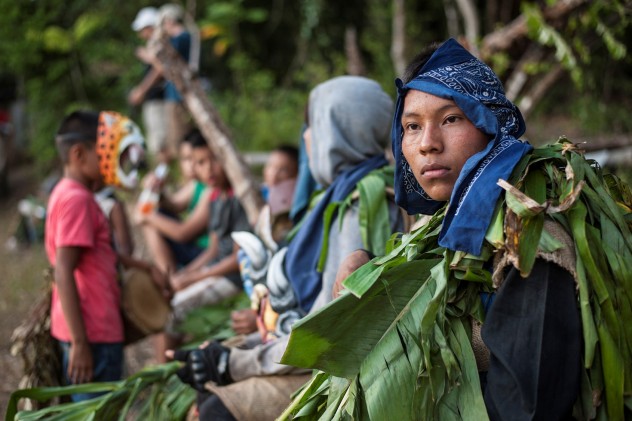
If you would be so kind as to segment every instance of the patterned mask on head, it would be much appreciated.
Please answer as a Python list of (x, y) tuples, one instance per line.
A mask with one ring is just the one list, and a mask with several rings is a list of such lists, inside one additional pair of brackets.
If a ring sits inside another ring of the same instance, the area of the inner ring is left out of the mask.
[(111, 111), (102, 111), (99, 116), (99, 123), (97, 139), (97, 152), (99, 157), (100, 171), (106, 185), (134, 188), (138, 182), (138, 168), (144, 155), (144, 138), (138, 126), (129, 118), (119, 113)]

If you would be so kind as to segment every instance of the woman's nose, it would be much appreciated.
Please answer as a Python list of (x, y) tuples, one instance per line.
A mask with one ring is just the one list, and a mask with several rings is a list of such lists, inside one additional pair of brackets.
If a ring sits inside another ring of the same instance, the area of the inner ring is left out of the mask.
[(419, 151), (423, 154), (440, 152), (443, 148), (442, 138), (440, 129), (430, 126), (426, 126), (421, 134), (421, 138), (419, 144)]

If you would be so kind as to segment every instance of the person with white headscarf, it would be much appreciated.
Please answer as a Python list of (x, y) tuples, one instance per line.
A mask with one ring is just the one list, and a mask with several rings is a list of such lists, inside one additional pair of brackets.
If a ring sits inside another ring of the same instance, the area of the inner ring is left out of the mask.
[[(214, 382), (210, 388), (214, 394), (200, 402), (200, 419), (275, 419), (289, 402), (290, 394), (308, 379), (306, 371), (283, 365), (278, 363), (287, 343), (287, 334), (293, 322), (330, 302), (338, 266), (346, 255), (361, 248), (377, 254), (392, 232), (403, 229), (403, 216), (394, 202), (387, 199), (385, 193), (371, 199), (359, 199), (353, 194), (366, 177), (380, 171), (388, 165), (384, 152), (388, 142), (392, 101), (377, 82), (361, 77), (341, 76), (320, 84), (310, 94), (308, 106), (308, 127), (305, 134), (310, 169), (315, 179), (324, 189), (317, 204), (306, 215), (296, 235), (289, 244), (271, 259), (267, 280), (272, 308), (280, 314), (277, 330), (279, 338), (250, 349), (226, 348), (218, 343), (212, 343), (200, 351), (175, 353), (176, 358), (189, 362), (180, 375), (202, 391), (204, 382), (210, 380)], [(361, 209), (368, 204), (361, 201), (370, 200), (384, 208), (384, 218), (373, 221), (370, 227), (361, 228)], [(383, 234), (380, 240), (369, 241), (370, 230), (379, 230)]]

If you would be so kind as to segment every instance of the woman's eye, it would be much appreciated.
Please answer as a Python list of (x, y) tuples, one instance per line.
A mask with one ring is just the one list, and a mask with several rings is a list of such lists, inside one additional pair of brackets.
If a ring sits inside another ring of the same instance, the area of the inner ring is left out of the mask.
[(451, 115), (453, 116), (448, 116), (445, 120), (446, 123), (454, 123), (458, 121), (459, 119), (459, 117), (457, 116)]
[(406, 131), (415, 131), (420, 129), (420, 127), (418, 124), (414, 123), (409, 123), (405, 125)]

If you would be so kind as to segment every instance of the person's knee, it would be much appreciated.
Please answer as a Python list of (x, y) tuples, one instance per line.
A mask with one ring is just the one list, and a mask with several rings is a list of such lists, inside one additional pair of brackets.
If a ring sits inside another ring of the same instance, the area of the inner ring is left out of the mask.
[(236, 421), (236, 419), (229, 411), (221, 400), (215, 395), (209, 395), (206, 399), (198, 404), (199, 417), (200, 421)]

